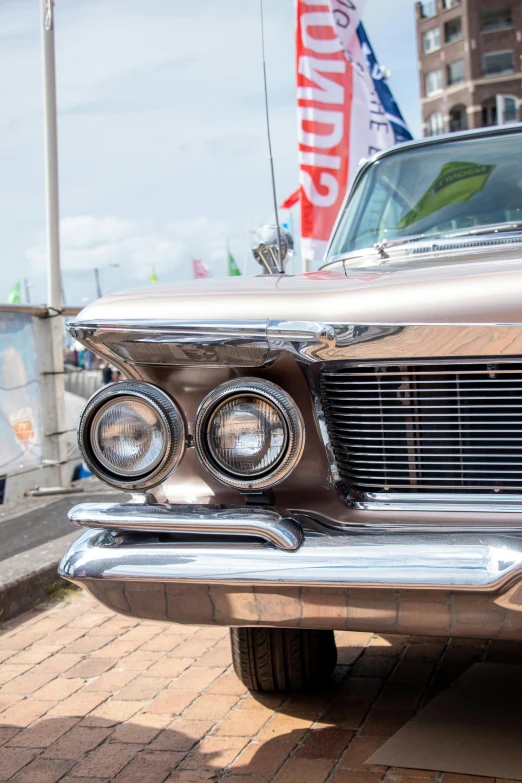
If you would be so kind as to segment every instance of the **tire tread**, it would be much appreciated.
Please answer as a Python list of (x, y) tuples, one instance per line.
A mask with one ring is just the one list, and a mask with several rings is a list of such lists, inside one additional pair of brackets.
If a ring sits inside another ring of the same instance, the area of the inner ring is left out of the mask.
[(324, 685), (331, 675), (336, 665), (337, 655), (333, 630), (291, 629), (247, 627), (230, 629), (232, 655), (235, 673), (250, 691), (293, 691), (310, 689)]

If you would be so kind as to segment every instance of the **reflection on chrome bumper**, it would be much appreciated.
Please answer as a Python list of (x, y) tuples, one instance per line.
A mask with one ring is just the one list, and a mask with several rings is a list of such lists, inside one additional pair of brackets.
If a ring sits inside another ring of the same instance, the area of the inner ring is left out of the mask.
[(121, 504), (109, 503), (87, 503), (76, 506), (69, 511), (69, 519), (80, 526), (119, 531), (218, 535), (225, 536), (248, 536), (262, 539), (281, 549), (296, 550), (303, 541), (302, 528), (296, 520), (283, 516), (274, 509), (243, 507), (232, 509), (214, 508), (202, 505), (151, 505), (146, 502)]
[(116, 611), (140, 617), (193, 624), (258, 625), (289, 627), (314, 627), (391, 632), (522, 638), (522, 612), (509, 610), (522, 608), (522, 537), (507, 535), (434, 534), (394, 535), (363, 533), (336, 535), (306, 535), (302, 546), (294, 553), (259, 544), (198, 543), (193, 538), (184, 543), (161, 543), (156, 535), (119, 535), (87, 529), (63, 557), (58, 573), (84, 587), (99, 600)]
[(522, 573), (522, 536), (495, 535), (475, 537), (469, 534), (454, 534), (381, 535), (369, 533), (306, 536), (303, 545), (293, 553), (263, 546), (199, 543), (193, 538), (187, 543), (160, 543), (156, 537), (141, 539), (121, 537), (117, 539), (89, 529), (71, 547), (60, 565), (62, 575), (74, 580), (81, 571), (82, 578), (105, 579), (128, 579), (152, 582), (202, 582), (206, 584), (330, 586), (351, 587), (443, 588), (469, 590), (494, 590)]

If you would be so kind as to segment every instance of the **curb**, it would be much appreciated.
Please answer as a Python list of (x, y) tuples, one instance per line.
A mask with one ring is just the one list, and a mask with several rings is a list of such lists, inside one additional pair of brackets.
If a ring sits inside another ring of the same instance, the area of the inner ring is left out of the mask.
[(83, 491), (62, 497), (51, 496), (25, 499), (20, 503), (11, 503), (0, 507), (0, 623), (33, 608), (39, 602), (47, 599), (54, 590), (71, 584), (57, 575), (57, 567), (66, 550), (81, 535), (81, 530), (67, 519), (67, 512), (79, 502), (125, 502), (129, 499), (126, 494), (108, 488), (97, 479), (87, 478), (77, 484)]
[(61, 558), (67, 548), (78, 536), (77, 530), (72, 533), (9, 558), (0, 563), (0, 621), (4, 622), (18, 615), (31, 609), (40, 601), (49, 598), (51, 589), (54, 585), (63, 586), (70, 584), (57, 575), (57, 568)]

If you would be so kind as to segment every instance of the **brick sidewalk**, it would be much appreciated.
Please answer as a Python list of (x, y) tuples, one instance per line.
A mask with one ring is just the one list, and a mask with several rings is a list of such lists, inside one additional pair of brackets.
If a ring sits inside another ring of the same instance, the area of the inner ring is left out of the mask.
[(74, 593), (63, 603), (53, 603), (4, 626), (0, 643), (0, 780), (15, 783), (109, 783), (204, 783), (221, 779), (230, 783), (324, 783), (367, 783), (426, 780), (460, 783), (494, 782), (492, 778), (364, 766), (364, 760), (411, 717), (415, 710), (451, 682), (475, 660), (522, 661), (522, 643), (385, 636), (344, 632), (337, 634), (340, 661), (330, 690), (301, 696), (250, 696), (231, 670), (228, 629), (173, 626), (124, 618), (109, 612), (82, 593)]

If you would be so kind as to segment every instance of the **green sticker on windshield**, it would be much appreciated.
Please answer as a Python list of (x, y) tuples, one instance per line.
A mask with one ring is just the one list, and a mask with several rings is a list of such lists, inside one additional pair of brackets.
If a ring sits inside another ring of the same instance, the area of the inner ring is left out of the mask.
[(442, 166), (440, 173), (418, 202), (397, 224), (401, 229), (407, 227), (438, 210), (454, 203), (465, 202), (484, 187), (496, 164), (489, 165), (466, 162), (450, 162)]

